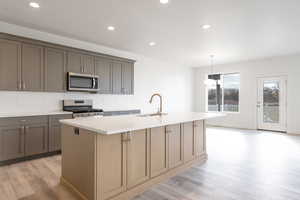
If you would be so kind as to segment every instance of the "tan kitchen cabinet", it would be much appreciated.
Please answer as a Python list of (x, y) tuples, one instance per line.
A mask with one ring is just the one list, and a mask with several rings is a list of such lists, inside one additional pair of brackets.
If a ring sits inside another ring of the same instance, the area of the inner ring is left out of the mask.
[(183, 134), (181, 130), (181, 125), (179, 124), (175, 124), (177, 125), (171, 125), (166, 127), (166, 133), (168, 134), (169, 152), (168, 161), (169, 159), (169, 168), (173, 168), (178, 166), (182, 164), (184, 160), (183, 159)]

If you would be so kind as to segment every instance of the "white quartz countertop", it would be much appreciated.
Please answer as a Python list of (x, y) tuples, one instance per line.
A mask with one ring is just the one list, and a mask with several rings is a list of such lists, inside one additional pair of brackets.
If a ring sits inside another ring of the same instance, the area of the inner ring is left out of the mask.
[(212, 113), (188, 112), (182, 112), (180, 113), (169, 113), (168, 115), (147, 117), (142, 117), (138, 115), (111, 116), (109, 117), (98, 116), (70, 119), (60, 120), (61, 123), (72, 126), (84, 129), (95, 132), (101, 134), (107, 134), (107, 135), (120, 133), (149, 128), (159, 127), (162, 126), (187, 122), (198, 120), (203, 120), (213, 118), (226, 116), (224, 114)]
[(58, 111), (51, 111), (45, 112), (41, 111), (43, 112), (26, 112), (10, 113), (0, 113), (0, 118), (15, 117), (22, 117), (35, 116), (52, 115), (57, 115), (72, 114), (72, 112)]

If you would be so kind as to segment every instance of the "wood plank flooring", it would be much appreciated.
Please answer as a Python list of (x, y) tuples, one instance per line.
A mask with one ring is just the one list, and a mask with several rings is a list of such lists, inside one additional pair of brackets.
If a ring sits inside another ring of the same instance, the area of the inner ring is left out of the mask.
[[(202, 165), (197, 165), (174, 177), (149, 189), (141, 195), (134, 198), (135, 200), (228, 200), (236, 199), (241, 200), (300, 200), (300, 137), (268, 132), (220, 128), (211, 127), (207, 129), (207, 135), (208, 161)], [(77, 200), (78, 198), (66, 188), (59, 184), (61, 156), (53, 156), (51, 157), (0, 167), (0, 200)]]

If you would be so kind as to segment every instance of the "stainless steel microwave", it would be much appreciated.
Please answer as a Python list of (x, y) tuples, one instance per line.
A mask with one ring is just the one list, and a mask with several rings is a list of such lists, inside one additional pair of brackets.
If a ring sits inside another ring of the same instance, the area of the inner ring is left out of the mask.
[(97, 92), (99, 89), (99, 76), (86, 74), (82, 74), (69, 72), (68, 73), (67, 83), (68, 87), (68, 91), (80, 91), (93, 92)]

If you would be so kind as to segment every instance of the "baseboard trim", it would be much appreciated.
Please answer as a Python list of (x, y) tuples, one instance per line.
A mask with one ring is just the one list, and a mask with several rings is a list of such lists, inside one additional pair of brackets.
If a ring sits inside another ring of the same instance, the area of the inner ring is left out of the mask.
[(0, 161), (0, 166), (9, 165), (21, 162), (28, 161), (41, 158), (55, 155), (61, 154), (61, 153), (60, 149), (59, 151), (49, 152), (36, 155), (23, 157), (21, 158), (12, 159), (10, 160)]
[(73, 192), (80, 198), (83, 200), (88, 200), (88, 198), (76, 189), (76, 187), (65, 179), (66, 178), (61, 177), (60, 179), (60, 183), (65, 186)]

